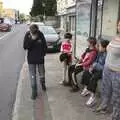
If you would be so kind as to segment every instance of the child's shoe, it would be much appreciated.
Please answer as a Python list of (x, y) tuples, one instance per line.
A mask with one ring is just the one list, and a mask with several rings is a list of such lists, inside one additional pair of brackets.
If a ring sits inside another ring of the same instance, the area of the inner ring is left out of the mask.
[(86, 103), (87, 106), (90, 106), (94, 104), (95, 102), (95, 97), (94, 96), (90, 96), (90, 97)]
[(82, 92), (81, 94), (82, 96), (86, 96), (90, 94), (90, 90), (89, 92), (86, 87), (85, 87)]

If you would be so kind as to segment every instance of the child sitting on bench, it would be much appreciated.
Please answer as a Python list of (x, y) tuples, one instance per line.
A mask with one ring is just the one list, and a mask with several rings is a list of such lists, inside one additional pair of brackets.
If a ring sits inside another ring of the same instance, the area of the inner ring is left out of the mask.
[[(98, 51), (96, 59), (92, 65), (89, 70), (89, 73), (85, 74), (87, 73), (83, 72), (82, 81), (83, 86), (84, 84), (84, 88), (81, 94), (82, 96), (86, 96), (86, 95), (90, 94), (90, 97), (86, 103), (87, 106), (90, 106), (94, 104), (95, 102), (95, 95), (97, 86), (98, 80), (102, 78), (102, 74), (104, 67), (106, 56), (107, 52), (106, 54), (106, 48), (109, 43), (109, 41), (105, 40), (101, 40), (99, 44)], [(90, 76), (87, 78), (86, 80), (86, 76)]]
[(72, 88), (71, 92), (77, 92), (79, 89), (76, 77), (76, 75), (84, 70), (88, 71), (91, 65), (95, 59), (96, 55), (96, 46), (95, 48), (96, 43), (96, 39), (94, 37), (90, 37), (89, 39), (88, 37), (88, 48), (86, 50), (81, 56), (80, 60), (75, 64), (70, 66), (68, 70), (68, 80), (69, 78), (68, 83), (68, 85), (72, 86)]

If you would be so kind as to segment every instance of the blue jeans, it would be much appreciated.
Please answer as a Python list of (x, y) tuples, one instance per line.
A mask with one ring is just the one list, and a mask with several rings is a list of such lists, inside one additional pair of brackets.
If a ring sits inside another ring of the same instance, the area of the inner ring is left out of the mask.
[(31, 83), (31, 87), (34, 88), (38, 89), (37, 88), (37, 78), (36, 80), (37, 71), (38, 69), (40, 81), (41, 84), (45, 84), (45, 69), (44, 64), (30, 64), (28, 65), (29, 69), (29, 74)]

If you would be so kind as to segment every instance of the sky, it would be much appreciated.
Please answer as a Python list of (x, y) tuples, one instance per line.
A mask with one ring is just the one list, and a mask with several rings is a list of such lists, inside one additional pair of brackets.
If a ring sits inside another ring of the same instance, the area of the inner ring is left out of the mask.
[(21, 13), (29, 14), (30, 10), (32, 7), (33, 0), (0, 0), (3, 1), (3, 7), (6, 8), (11, 8), (15, 9), (20, 10)]

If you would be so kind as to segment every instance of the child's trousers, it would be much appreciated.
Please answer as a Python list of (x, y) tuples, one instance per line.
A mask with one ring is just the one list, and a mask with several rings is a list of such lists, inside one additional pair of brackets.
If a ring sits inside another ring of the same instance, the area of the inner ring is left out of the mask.
[(77, 68), (75, 65), (71, 65), (70, 67), (69, 65), (68, 74), (69, 83), (72, 84), (73, 87), (78, 85), (76, 75), (84, 70), (83, 69), (81, 66), (77, 66)]
[(66, 61), (64, 61), (63, 66), (63, 81), (67, 82), (67, 78), (68, 66)]
[(88, 84), (87, 89), (93, 93), (96, 93), (96, 89), (98, 84), (98, 82), (102, 77), (102, 71), (99, 71), (95, 70), (91, 73), (91, 77)]

